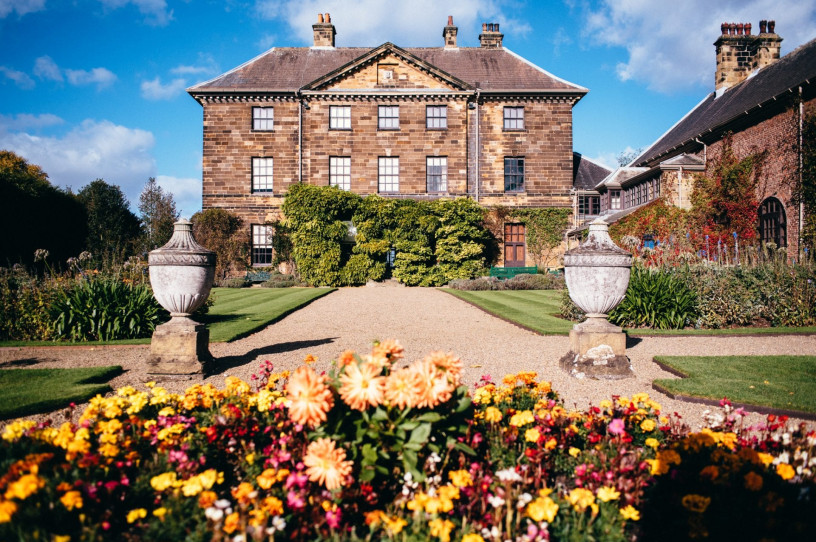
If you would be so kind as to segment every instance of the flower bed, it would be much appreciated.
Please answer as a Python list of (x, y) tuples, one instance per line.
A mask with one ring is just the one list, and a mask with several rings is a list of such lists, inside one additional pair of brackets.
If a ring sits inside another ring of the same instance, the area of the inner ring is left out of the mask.
[(471, 393), (460, 382), (461, 362), (450, 354), (436, 353), (406, 365), (398, 342), (378, 343), (369, 355), (340, 354), (328, 374), (317, 374), (308, 362), (291, 374), (275, 373), (267, 362), (250, 384), (228, 376), (225, 389), (199, 384), (178, 395), (152, 384), (144, 392), (127, 386), (108, 398), (95, 397), (75, 425), (16, 421), (6, 426), (0, 451), (0, 540), (302, 540), (306, 539), (487, 540), (605, 540), (715, 538), (798, 540), (814, 530), (814, 431), (770, 417), (767, 425), (752, 431), (741, 426), (742, 415), (725, 403), (723, 415), (702, 432), (690, 433), (677, 416), (666, 417), (648, 396), (614, 397), (584, 411), (568, 411), (556, 392), (530, 372), (511, 375), (496, 383), (486, 376)]

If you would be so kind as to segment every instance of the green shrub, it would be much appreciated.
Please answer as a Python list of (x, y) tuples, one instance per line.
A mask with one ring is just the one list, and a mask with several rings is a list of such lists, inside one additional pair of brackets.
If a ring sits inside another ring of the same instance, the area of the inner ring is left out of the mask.
[(562, 291), (560, 303), (560, 316), (568, 320), (578, 322), (585, 320), (585, 313), (572, 301), (566, 288)]
[(520, 274), (503, 281), (503, 289), (508, 290), (556, 290), (565, 288), (565, 282), (562, 276), (558, 276), (550, 274)]
[(609, 321), (628, 328), (645, 327), (656, 329), (680, 329), (695, 322), (697, 314), (696, 296), (681, 279), (663, 271), (633, 265), (628, 288), (624, 300), (609, 314)]
[(48, 276), (42, 279), (29, 275), (21, 265), (10, 268), (0, 268), (0, 340), (50, 340), (54, 334), (48, 309), (66, 288), (70, 287), (70, 280), (58, 277)]
[(294, 275), (290, 274), (284, 274), (277, 272), (273, 272), (268, 280), (260, 284), (261, 287), (268, 288), (286, 288), (300, 285), (300, 283)]
[(169, 317), (155, 299), (150, 288), (142, 285), (135, 286), (114, 280), (86, 280), (79, 283), (76, 288), (66, 292), (56, 300), (49, 310), (50, 315), (53, 321), (55, 338), (77, 341), (129, 339), (150, 336), (157, 325)]
[(220, 287), (231, 288), (241, 288), (248, 287), (252, 284), (243, 277), (232, 277), (234, 278), (228, 278), (220, 281), (216, 284)]
[(501, 281), (495, 277), (480, 277), (473, 279), (455, 279), (447, 285), (450, 288), (465, 291), (484, 291), (499, 290), (501, 287)]

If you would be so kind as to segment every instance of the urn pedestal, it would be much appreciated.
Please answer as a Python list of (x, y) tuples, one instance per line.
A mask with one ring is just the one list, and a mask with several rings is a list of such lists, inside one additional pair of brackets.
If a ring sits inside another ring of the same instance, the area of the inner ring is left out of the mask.
[(623, 300), (628, 286), (632, 261), (631, 254), (617, 247), (608, 235), (608, 225), (600, 218), (590, 223), (588, 239), (577, 248), (567, 252), (564, 257), (566, 282), (569, 294), (573, 302), (586, 313), (587, 321), (574, 325), (570, 333), (570, 351), (561, 360), (561, 366), (576, 378), (619, 379), (634, 376), (626, 352), (626, 336), (622, 329), (607, 320), (608, 313)]
[(166, 245), (149, 253), (148, 260), (151, 285), (157, 301), (172, 314), (170, 321), (157, 327), (152, 337), (149, 362), (149, 373), (157, 375), (174, 375), (179, 376), (204, 373), (206, 363), (213, 359), (208, 349), (209, 333), (205, 326), (191, 319), (190, 315), (206, 302), (213, 284), (215, 267), (215, 253), (197, 244), (192, 235), (192, 223), (183, 219), (175, 223), (173, 235)]

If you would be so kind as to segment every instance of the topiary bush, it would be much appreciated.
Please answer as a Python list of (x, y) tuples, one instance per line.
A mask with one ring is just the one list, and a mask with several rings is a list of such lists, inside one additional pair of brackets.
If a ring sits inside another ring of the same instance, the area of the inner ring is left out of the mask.
[(609, 314), (609, 321), (628, 328), (643, 327), (658, 329), (681, 329), (688, 325), (693, 325), (697, 318), (696, 295), (681, 279), (663, 271), (635, 265), (632, 269), (628, 288), (624, 300)]
[(149, 337), (157, 325), (168, 319), (169, 315), (156, 301), (150, 288), (144, 285), (133, 285), (114, 280), (86, 280), (79, 283), (76, 287), (57, 298), (49, 310), (54, 325), (54, 336), (59, 339), (67, 339), (73, 341), (110, 340)]

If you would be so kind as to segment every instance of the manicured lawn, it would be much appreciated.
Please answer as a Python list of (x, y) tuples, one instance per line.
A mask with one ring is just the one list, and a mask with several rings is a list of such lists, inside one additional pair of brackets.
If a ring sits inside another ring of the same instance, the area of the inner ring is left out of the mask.
[(49, 411), (68, 406), (71, 402), (80, 403), (86, 401), (98, 394), (104, 394), (111, 391), (108, 381), (122, 372), (122, 366), (108, 366), (104, 367), (66, 369), (12, 369), (0, 370), (0, 419), (15, 418)]
[(463, 291), (445, 288), (441, 290), (475, 305), (489, 313), (500, 318), (513, 322), (544, 335), (567, 335), (574, 323), (554, 316), (560, 312), (560, 291), (550, 290), (494, 291)]
[(665, 356), (655, 356), (655, 360), (689, 376), (681, 379), (662, 379), (653, 381), (657, 386), (664, 388), (671, 393), (716, 400), (726, 397), (733, 402), (789, 410), (795, 410), (816, 414), (816, 356), (703, 356), (699, 357)]

